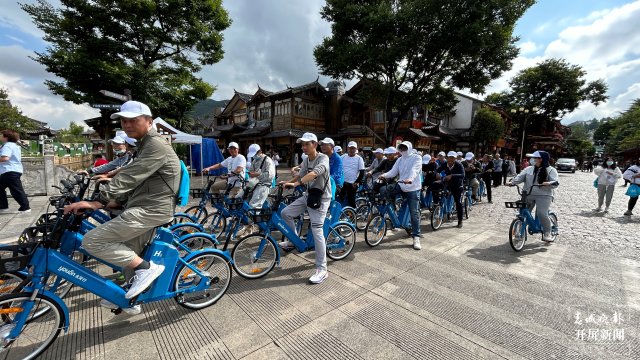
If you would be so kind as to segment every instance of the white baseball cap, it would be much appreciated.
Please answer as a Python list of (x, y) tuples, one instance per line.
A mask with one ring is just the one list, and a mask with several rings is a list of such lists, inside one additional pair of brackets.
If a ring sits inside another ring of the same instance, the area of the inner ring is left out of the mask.
[(422, 157), (422, 164), (429, 164), (430, 160), (431, 160), (431, 156), (428, 154), (427, 154)]
[(332, 144), (330, 145), (335, 146), (335, 144), (334, 140), (328, 137), (320, 141), (320, 144)]
[(126, 141), (124, 137), (117, 135), (109, 141), (112, 143), (119, 144), (124, 144)]
[(137, 140), (133, 138), (129, 137), (126, 137), (125, 140), (125, 142), (129, 145), (133, 147), (136, 147), (137, 145)]
[(339, 146), (335, 146), (334, 151), (337, 152), (342, 152), (342, 147), (338, 145)]
[(307, 132), (303, 134), (303, 136), (296, 141), (297, 143), (304, 142), (309, 142), (311, 141), (318, 142), (317, 136), (316, 135), (312, 133)]
[(230, 142), (227, 148), (227, 149), (229, 148), (233, 148), (231, 147), (238, 149), (239, 149), (239, 145), (235, 142)]
[(471, 152), (467, 152), (465, 155), (465, 159), (468, 161), (472, 160), (475, 157), (473, 153)]
[(450, 151), (447, 153), (447, 157), (457, 157), (457, 153), (454, 151)]
[(398, 152), (396, 148), (394, 147), (389, 147), (385, 149), (384, 150), (384, 154), (394, 154)]
[(377, 149), (372, 152), (374, 153), (378, 153), (383, 154), (384, 152), (382, 148), (377, 148)]
[(536, 158), (541, 158), (541, 155), (539, 151), (536, 151), (530, 156)]
[(461, 152), (457, 152), (457, 156), (462, 157), (463, 155), (463, 153)]
[(446, 153), (444, 151), (440, 151), (438, 154), (438, 156), (446, 156)]
[(357, 143), (354, 141), (350, 141), (347, 146), (348, 148), (353, 147), (357, 148)]
[(250, 158), (254, 157), (259, 150), (260, 152), (260, 146), (257, 144), (251, 144), (248, 149), (248, 154), (246, 155)]
[(152, 116), (150, 108), (146, 104), (136, 101), (128, 101), (120, 106), (120, 111), (115, 113), (110, 116), (111, 119), (116, 119), (121, 117), (130, 118), (134, 118), (143, 115)]

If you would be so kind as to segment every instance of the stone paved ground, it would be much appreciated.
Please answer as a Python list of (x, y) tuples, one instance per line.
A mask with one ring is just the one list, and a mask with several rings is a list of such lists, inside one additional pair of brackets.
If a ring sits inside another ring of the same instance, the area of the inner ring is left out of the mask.
[[(114, 315), (98, 306), (99, 298), (75, 288), (65, 300), (71, 311), (71, 328), (43, 355), (43, 359), (423, 359), (431, 358), (488, 359), (541, 359), (558, 358), (613, 359), (640, 358), (640, 242), (636, 239), (639, 217), (623, 218), (626, 201), (622, 188), (617, 188), (611, 212), (606, 215), (591, 213), (596, 201), (592, 174), (561, 174), (561, 185), (554, 208), (559, 214), (561, 234), (556, 244), (546, 246), (533, 236), (521, 253), (514, 253), (508, 244), (507, 231), (514, 212), (503, 207), (502, 201), (516, 200), (515, 189), (497, 187), (493, 205), (477, 205), (462, 230), (445, 223), (440, 231), (433, 232), (426, 228), (422, 251), (411, 250), (409, 241), (400, 234), (388, 237), (378, 248), (370, 248), (360, 240), (351, 256), (343, 261), (329, 263), (330, 277), (321, 285), (308, 285), (306, 280), (313, 272), (313, 254), (290, 253), (284, 257), (283, 264), (264, 279), (249, 281), (235, 276), (228, 292), (216, 305), (199, 311), (186, 310), (169, 301), (143, 306), (143, 313), (136, 316)], [(0, 238), (7, 240), (33, 217), (0, 216)], [(45, 199), (35, 199), (41, 210)]]

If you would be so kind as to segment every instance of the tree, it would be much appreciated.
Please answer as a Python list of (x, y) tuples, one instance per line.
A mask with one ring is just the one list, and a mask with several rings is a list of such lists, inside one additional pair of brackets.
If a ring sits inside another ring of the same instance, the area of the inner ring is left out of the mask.
[(491, 144), (496, 142), (501, 138), (502, 138), (505, 132), (505, 123), (499, 113), (489, 108), (481, 108), (475, 114), (473, 134), (475, 140), (479, 142), (485, 142)]
[(630, 108), (611, 121), (613, 127), (609, 133), (609, 137), (606, 141), (606, 152), (610, 154), (614, 154), (620, 151), (632, 149), (640, 147), (640, 98), (635, 100), (634, 100)]
[(379, 85), (375, 97), (382, 99), (388, 125), (385, 135), (389, 143), (395, 134), (401, 118), (393, 119), (392, 112), (396, 108), (403, 117), (414, 104), (451, 104), (454, 96), (451, 88), (468, 88), (474, 93), (481, 93), (491, 80), (497, 78), (505, 71), (511, 68), (512, 60), (519, 54), (515, 43), (519, 38), (512, 36), (515, 23), (534, 2), (533, 0), (498, 0), (476, 1), (472, 7), (468, 1), (460, 0), (441, 1), (431, 0), (392, 0), (360, 1), (328, 0), (321, 11), (322, 18), (332, 23), (332, 34), (315, 47), (314, 56), (322, 74), (337, 78), (362, 78)]
[(604, 121), (600, 123), (600, 124), (595, 130), (593, 136), (593, 140), (598, 143), (603, 143), (610, 138), (610, 134), (614, 127), (614, 125), (613, 121)]
[(44, 53), (36, 53), (34, 59), (45, 66), (47, 70), (63, 80), (45, 80), (46, 85), (52, 92), (76, 103), (104, 102), (105, 98), (97, 92), (102, 89), (120, 91), (126, 88), (131, 89), (134, 98), (148, 104), (157, 114), (178, 119), (179, 125), (185, 114), (195, 103), (210, 96), (215, 88), (192, 74), (199, 72), (202, 65), (211, 65), (223, 59), (222, 32), (232, 23), (220, 0), (194, 0), (134, 1), (96, 0), (90, 2), (77, 0), (61, 0), (62, 8), (56, 9), (45, 0), (39, 0), (34, 4), (21, 4), (22, 8), (32, 17), (37, 27), (45, 33), (44, 39), (49, 45)]
[(59, 142), (68, 143), (84, 143), (86, 140), (82, 135), (85, 129), (80, 125), (74, 122), (70, 122), (69, 128), (59, 130), (57, 136), (56, 134), (56, 138)]
[(9, 95), (7, 90), (3, 88), (0, 88), (0, 130), (10, 129), (18, 131), (22, 137), (24, 135), (26, 130), (34, 129), (35, 127), (34, 123), (27, 117), (23, 115), (21, 110), (17, 107), (12, 105), (9, 100)]
[(567, 153), (577, 159), (582, 159), (586, 156), (593, 156), (595, 153), (595, 148), (593, 143), (590, 139), (588, 125), (583, 122), (575, 122), (570, 125), (571, 133), (566, 139), (567, 147)]
[(597, 105), (609, 99), (606, 93), (608, 88), (602, 79), (587, 83), (584, 77), (586, 73), (580, 66), (567, 63), (564, 59), (549, 59), (543, 61), (535, 66), (520, 71), (510, 82), (510, 90), (505, 94), (509, 104), (514, 107), (523, 107), (528, 109), (539, 108), (539, 114), (548, 119), (561, 118), (575, 110), (581, 102), (587, 101)]

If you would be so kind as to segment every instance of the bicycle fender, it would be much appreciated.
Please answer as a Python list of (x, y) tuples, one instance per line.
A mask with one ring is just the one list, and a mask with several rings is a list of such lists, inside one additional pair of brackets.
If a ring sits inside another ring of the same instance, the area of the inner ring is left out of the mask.
[(199, 229), (200, 233), (201, 232), (205, 229), (204, 228), (201, 224), (194, 222), (190, 222), (188, 223), (180, 223), (172, 225), (169, 227), (169, 231), (173, 231), (176, 229), (186, 225), (189, 226), (191, 226)]
[(196, 256), (203, 254), (209, 254), (213, 253), (222, 256), (227, 262), (232, 263), (232, 260), (229, 254), (220, 250), (211, 248), (205, 248), (207, 249), (203, 249), (196, 251), (195, 251), (185, 256), (183, 259), (185, 262), (189, 262), (190, 260)]
[(193, 237), (203, 237), (211, 239), (217, 246), (219, 243), (217, 239), (214, 235), (208, 233), (202, 232), (195, 232), (197, 233), (192, 233), (181, 236), (177, 241), (180, 242), (180, 243)]
[(339, 222), (332, 223), (330, 226), (330, 228), (333, 228), (337, 226), (338, 225), (346, 225), (350, 227), (353, 231), (356, 231), (356, 229), (354, 225), (348, 222), (344, 221), (337, 221)]
[[(47, 296), (57, 303), (62, 310), (64, 315), (64, 324), (63, 328), (65, 333), (67, 333), (69, 328), (70, 323), (69, 314), (68, 308), (62, 299), (54, 293), (50, 291), (40, 289), (39, 293)], [(35, 290), (31, 287), (24, 287), (21, 292), (31, 293)]]

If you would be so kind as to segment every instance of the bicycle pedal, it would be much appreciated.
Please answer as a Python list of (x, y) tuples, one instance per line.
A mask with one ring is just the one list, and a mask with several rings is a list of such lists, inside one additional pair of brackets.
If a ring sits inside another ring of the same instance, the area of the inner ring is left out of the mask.
[(123, 312), (122, 308), (119, 308), (115, 309), (111, 309), (111, 312), (116, 315), (118, 315), (122, 313)]

